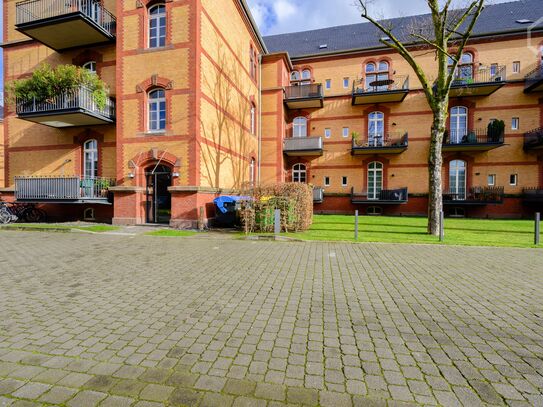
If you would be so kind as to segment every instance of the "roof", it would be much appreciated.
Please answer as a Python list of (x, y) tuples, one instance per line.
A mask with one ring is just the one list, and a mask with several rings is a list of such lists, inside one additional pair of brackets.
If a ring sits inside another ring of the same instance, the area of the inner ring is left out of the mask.
[[(369, 22), (354, 24), (300, 32), (267, 36), (263, 38), (270, 52), (288, 52), (291, 58), (296, 58), (355, 50), (360, 50), (385, 47), (380, 41), (384, 34)], [(490, 5), (486, 6), (479, 18), (473, 32), (472, 36), (482, 36), (493, 34), (520, 32), (525, 32), (530, 28), (543, 29), (543, 0), (521, 0), (512, 2)], [(407, 28), (414, 24), (418, 27), (431, 26), (431, 14), (421, 15), (384, 20), (385, 24), (393, 27), (393, 31), (402, 39), (401, 33), (404, 32), (403, 41), (413, 42), (408, 34)], [(520, 24), (516, 20), (527, 20), (531, 23)], [(540, 18), (539, 22), (535, 18)]]

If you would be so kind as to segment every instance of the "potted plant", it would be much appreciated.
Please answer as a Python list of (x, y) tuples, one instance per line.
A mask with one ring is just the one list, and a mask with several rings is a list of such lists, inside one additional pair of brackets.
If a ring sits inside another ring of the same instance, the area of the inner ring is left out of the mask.
[(109, 179), (105, 179), (104, 178), (97, 180), (96, 185), (97, 183), (97, 190), (101, 191), (100, 192), (100, 196), (103, 197), (107, 197), (109, 188), (111, 185)]
[(505, 129), (505, 122), (502, 120), (495, 120), (491, 122), (490, 122), (487, 127), (487, 137), (490, 142), (499, 142), (504, 133)]

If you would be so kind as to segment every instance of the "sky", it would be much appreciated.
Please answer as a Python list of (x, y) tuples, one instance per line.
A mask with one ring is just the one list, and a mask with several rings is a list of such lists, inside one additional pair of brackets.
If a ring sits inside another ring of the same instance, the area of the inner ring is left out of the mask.
[[(307, 30), (363, 22), (359, 12), (355, 6), (356, 0), (247, 0), (254, 18), (262, 34), (269, 35)], [(429, 12), (426, 0), (375, 0), (369, 5), (369, 10), (372, 15), (382, 18), (389, 18), (420, 14)], [(493, 0), (492, 3), (504, 2), (508, 0)], [(458, 0), (456, 3), (465, 2), (465, 0)]]

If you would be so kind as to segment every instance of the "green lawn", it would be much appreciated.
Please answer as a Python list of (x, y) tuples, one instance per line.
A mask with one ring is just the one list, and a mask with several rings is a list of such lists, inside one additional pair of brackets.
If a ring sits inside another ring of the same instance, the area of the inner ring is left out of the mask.
[(72, 229), (75, 229), (92, 232), (104, 232), (118, 230), (119, 227), (108, 225), (77, 226), (73, 226), (60, 224), (51, 224), (41, 223), (37, 224), (21, 223), (13, 223), (15, 224), (2, 225), (2, 228), (20, 229), (37, 230), (37, 229), (44, 230), (58, 230), (56, 231), (64, 230), (68, 231)]
[(95, 232), (101, 232), (114, 231), (119, 229), (120, 228), (116, 226), (106, 225), (93, 225), (95, 226), (90, 226), (74, 227), (74, 229), (82, 230), (86, 231)]
[(198, 233), (199, 232), (184, 230), (163, 229), (156, 231), (144, 233), (147, 235), (152, 236), (180, 237), (185, 237), (192, 236)]
[[(526, 220), (491, 220), (446, 218), (445, 223), (445, 244), (460, 245), (534, 247), (533, 240), (534, 221)], [(417, 243), (436, 244), (440, 243), (438, 238), (426, 234), (426, 218), (416, 217), (406, 217), (360, 216), (359, 221), (359, 242), (368, 242)], [(306, 232), (285, 234), (286, 236), (308, 240), (345, 241), (354, 241), (354, 216), (332, 215), (315, 215), (312, 227)]]

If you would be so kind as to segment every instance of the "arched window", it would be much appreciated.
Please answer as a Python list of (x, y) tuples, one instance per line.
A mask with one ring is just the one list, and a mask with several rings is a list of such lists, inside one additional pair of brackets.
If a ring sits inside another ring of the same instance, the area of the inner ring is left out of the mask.
[(388, 62), (384, 61), (380, 61), (377, 66), (375, 63), (368, 63), (365, 70), (366, 74), (366, 91), (383, 91), (388, 89), (389, 84), (380, 84), (380, 82), (389, 80), (389, 66)]
[[(465, 80), (472, 79), (474, 75), (474, 58), (472, 53), (467, 52), (462, 54), (456, 70), (454, 76), (456, 80)], [(449, 68), (449, 72), (454, 62), (452, 58), (449, 57), (448, 60)]]
[(295, 164), (293, 167), (292, 174), (292, 178), (293, 182), (306, 183), (306, 174), (307, 176), (306, 170), (306, 166), (303, 164)]
[(83, 174), (85, 179), (90, 179), (98, 177), (98, 145), (97, 140), (93, 139), (86, 141), (83, 145)]
[(292, 71), (290, 77), (291, 82), (299, 81), (300, 79), (300, 73), (297, 71)]
[(458, 106), (451, 109), (450, 120), (450, 144), (456, 144), (464, 142), (466, 140), (468, 132), (468, 109), (462, 106)]
[(166, 42), (166, 8), (164, 4), (156, 4), (149, 8), (149, 48), (165, 47)]
[(383, 164), (380, 162), (371, 162), (368, 166), (368, 176), (367, 180), (368, 186), (368, 194), (367, 196), (368, 200), (378, 200), (382, 189), (383, 179)]
[(249, 169), (249, 182), (252, 184), (254, 184), (256, 178), (255, 173), (255, 159), (253, 158), (252, 157), (250, 162)]
[(467, 163), (462, 160), (454, 160), (449, 163), (449, 192), (452, 196), (454, 200), (466, 200), (466, 175)]
[(383, 145), (384, 139), (384, 113), (380, 112), (371, 112), (368, 117), (368, 143), (370, 147), (378, 147)]
[(307, 69), (306, 69), (302, 71), (301, 80), (301, 84), (310, 84), (311, 82), (311, 71)]
[(97, 72), (97, 66), (96, 61), (89, 61), (82, 65), (82, 67), (92, 73), (96, 74)]
[(256, 133), (256, 108), (254, 104), (251, 104), (250, 113), (250, 131), (252, 135), (255, 135)]
[(307, 119), (304, 117), (296, 117), (293, 121), (293, 137), (307, 137)]
[(148, 97), (148, 127), (149, 131), (156, 132), (164, 131), (166, 128), (166, 102), (165, 93), (164, 89), (156, 89), (149, 92)]

